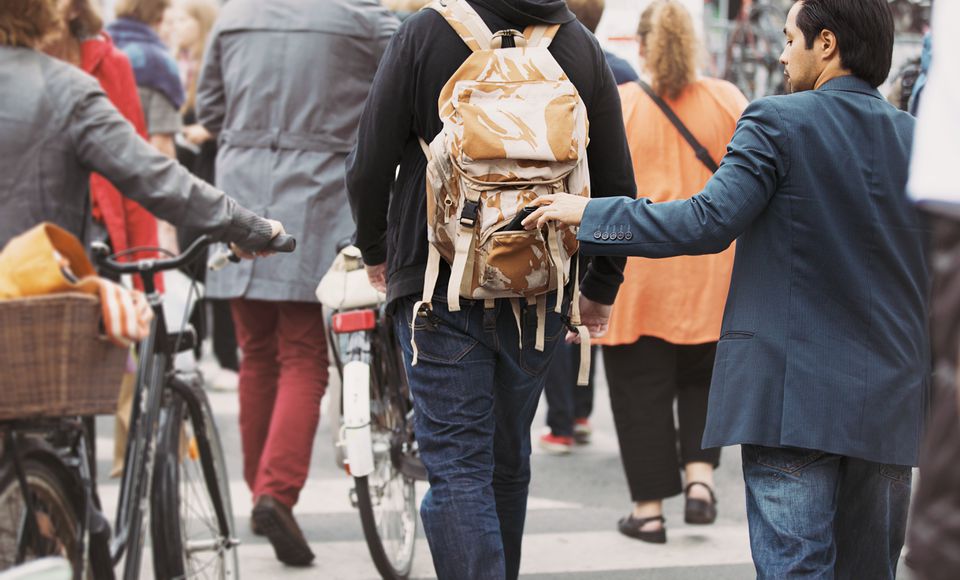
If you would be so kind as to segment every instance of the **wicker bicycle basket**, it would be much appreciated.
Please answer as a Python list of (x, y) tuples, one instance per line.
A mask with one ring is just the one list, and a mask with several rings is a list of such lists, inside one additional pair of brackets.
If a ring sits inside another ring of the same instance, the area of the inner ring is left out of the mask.
[(128, 350), (118, 347), (99, 334), (100, 304), (95, 297), (83, 294), (69, 293), (25, 298), (0, 302), (0, 420), (110, 413), (115, 411)]

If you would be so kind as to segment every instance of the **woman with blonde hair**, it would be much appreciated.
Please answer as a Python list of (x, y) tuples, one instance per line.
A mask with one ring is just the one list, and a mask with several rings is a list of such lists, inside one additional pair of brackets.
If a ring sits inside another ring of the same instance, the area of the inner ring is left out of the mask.
[[(628, 258), (624, 281), (613, 308), (608, 335), (598, 340), (603, 346), (605, 367), (622, 458), (634, 506), (630, 514), (619, 521), (619, 530), (626, 535), (651, 543), (666, 542), (662, 500), (686, 491), (685, 522), (695, 524), (710, 524), (716, 519), (713, 472), (719, 461), (720, 449), (701, 449), (709, 388), (723, 309), (732, 270), (733, 246), (719, 255), (685, 256), (660, 260)], [(733, 85), (721, 80), (700, 77), (696, 69), (700, 48), (689, 12), (676, 0), (656, 0), (643, 11), (638, 29), (639, 50), (643, 68), (640, 82), (621, 85), (622, 108), (638, 191), (655, 202), (687, 199), (699, 192), (712, 175), (748, 101)], [(677, 404), (679, 425), (674, 423), (674, 400)], [(675, 114), (681, 127), (668, 117)], [(694, 140), (683, 137), (684, 128)]]
[[(171, 42), (186, 96), (181, 110), (183, 129), (176, 145), (177, 159), (197, 176), (211, 184), (215, 183), (215, 166), (218, 147), (216, 140), (206, 128), (198, 122), (195, 107), (198, 81), (208, 39), (219, 13), (219, 5), (213, 0), (174, 0), (164, 19), (169, 21)], [(194, 325), (212, 338), (212, 350), (219, 367), (204, 373), (209, 385), (216, 390), (233, 390), (237, 389), (239, 363), (237, 339), (228, 301), (204, 298), (210, 308), (197, 308)], [(193, 241), (194, 233), (181, 228), (177, 233), (181, 248)], [(195, 272), (198, 277), (205, 277), (205, 268), (200, 263)]]

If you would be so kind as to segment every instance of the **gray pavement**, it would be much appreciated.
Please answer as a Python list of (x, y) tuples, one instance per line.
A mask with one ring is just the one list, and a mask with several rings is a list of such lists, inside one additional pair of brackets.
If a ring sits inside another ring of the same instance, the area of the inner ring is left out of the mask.
[[(724, 449), (716, 478), (720, 517), (713, 526), (688, 526), (682, 522), (683, 497), (670, 498), (665, 505), (669, 541), (665, 546), (651, 545), (627, 538), (616, 532), (616, 521), (631, 508), (616, 441), (606, 384), (600, 372), (592, 421), (595, 433), (593, 444), (577, 447), (571, 456), (551, 456), (535, 448), (532, 459), (533, 473), (521, 575), (524, 579), (695, 580), (741, 580), (755, 577), (750, 557), (738, 448)], [(282, 577), (348, 580), (373, 580), (379, 577), (367, 553), (358, 513), (349, 503), (351, 480), (335, 463), (325, 405), (313, 455), (310, 479), (294, 512), (318, 557), (314, 566), (306, 569), (287, 568), (275, 560), (269, 543), (249, 532), (250, 497), (241, 476), (241, 454), (237, 421), (238, 406), (235, 392), (210, 392), (227, 455), (234, 507), (242, 543), (240, 551), (242, 578), (250, 579)], [(100, 474), (110, 473), (112, 420), (99, 420), (98, 458)], [(420, 579), (435, 578), (428, 546), (420, 532), (412, 577)], [(108, 507), (115, 501), (117, 481), (103, 478), (100, 490)], [(545, 400), (533, 425), (534, 438), (544, 431)]]

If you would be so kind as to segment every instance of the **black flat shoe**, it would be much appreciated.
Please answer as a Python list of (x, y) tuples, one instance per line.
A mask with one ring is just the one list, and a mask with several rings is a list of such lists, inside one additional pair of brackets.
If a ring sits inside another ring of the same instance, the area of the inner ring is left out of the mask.
[[(717, 512), (716, 506), (717, 502), (714, 492), (710, 486), (702, 482), (691, 482), (686, 487), (684, 491), (686, 498), (684, 520), (686, 524), (705, 525), (715, 523)], [(689, 493), (690, 489), (695, 485), (699, 485), (705, 488), (708, 492), (710, 497), (709, 501), (700, 499), (690, 498)]]
[(635, 518), (631, 515), (628, 516), (620, 519), (618, 523), (618, 528), (621, 533), (627, 536), (649, 543), (662, 544), (666, 543), (666, 531), (664, 527), (658, 530), (652, 531), (643, 531), (641, 528), (648, 523), (654, 521), (666, 522), (664, 516), (656, 516), (645, 518)]

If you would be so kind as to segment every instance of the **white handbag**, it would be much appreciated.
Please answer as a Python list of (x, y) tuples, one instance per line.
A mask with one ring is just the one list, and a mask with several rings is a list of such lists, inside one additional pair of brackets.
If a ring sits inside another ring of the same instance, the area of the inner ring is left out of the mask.
[(359, 249), (354, 246), (348, 246), (339, 253), (328, 271), (321, 280), (316, 290), (316, 295), (319, 301), (326, 307), (334, 311), (377, 307), (386, 300), (386, 296), (378, 291), (370, 284), (364, 267)]

